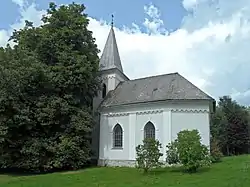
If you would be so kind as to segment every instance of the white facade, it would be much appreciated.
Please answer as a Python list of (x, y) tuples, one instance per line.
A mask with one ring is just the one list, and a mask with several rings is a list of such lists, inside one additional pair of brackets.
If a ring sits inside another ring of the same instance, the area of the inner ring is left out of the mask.
[[(137, 145), (141, 144), (144, 138), (144, 126), (149, 122), (153, 123), (155, 130), (155, 138), (159, 140), (162, 145), (161, 151), (164, 155), (161, 160), (165, 160), (166, 145), (177, 137), (177, 133), (182, 130), (189, 129), (187, 130), (196, 129), (199, 131), (202, 138), (202, 143), (209, 146), (210, 140), (209, 117), (209, 105), (208, 101), (184, 101), (180, 102), (164, 102), (144, 103), (140, 104), (115, 107), (107, 109), (100, 114), (100, 131), (99, 154), (99, 165), (122, 166), (135, 166), (136, 153), (135, 149)], [(113, 147), (113, 131), (116, 124), (120, 125), (122, 129), (122, 147), (118, 149)]]

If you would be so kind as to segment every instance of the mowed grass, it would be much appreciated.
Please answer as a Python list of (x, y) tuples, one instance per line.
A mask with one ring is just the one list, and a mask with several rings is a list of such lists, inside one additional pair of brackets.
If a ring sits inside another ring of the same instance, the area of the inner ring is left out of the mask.
[(212, 165), (212, 167), (208, 169), (201, 169), (198, 173), (192, 174), (184, 173), (174, 168), (167, 168), (155, 170), (149, 174), (145, 175), (134, 168), (92, 168), (71, 172), (65, 172), (32, 176), (20, 176), (0, 175), (0, 187), (98, 187), (143, 187), (147, 186), (162, 187), (231, 187), (250, 187), (250, 155), (246, 155), (242, 156), (224, 158), (223, 162)]

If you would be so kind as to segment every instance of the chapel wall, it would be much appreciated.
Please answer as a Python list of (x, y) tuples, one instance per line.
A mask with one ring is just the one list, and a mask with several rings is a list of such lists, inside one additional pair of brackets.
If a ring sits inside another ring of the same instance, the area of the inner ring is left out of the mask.
[[(135, 150), (136, 146), (142, 143), (144, 136), (144, 127), (147, 122), (152, 122), (155, 127), (155, 136), (160, 142), (169, 141), (170, 137), (168, 132), (169, 132), (170, 122), (168, 118), (169, 114), (169, 111), (165, 111), (167, 108), (162, 105), (157, 105), (146, 105), (134, 106), (127, 108), (117, 108), (104, 113), (101, 115), (103, 120), (101, 122), (101, 137), (100, 152), (100, 158), (108, 160), (109, 159), (123, 159), (129, 161), (136, 159), (136, 152)], [(124, 148), (120, 150), (112, 149), (112, 128), (117, 122), (123, 127), (124, 141)], [(164, 145), (161, 151), (164, 153), (165, 151), (165, 147)], [(105, 137), (106, 133), (110, 137)], [(164, 155), (161, 160), (165, 159)], [(105, 128), (107, 126), (110, 128)], [(130, 163), (132, 162), (125, 162)]]
[(199, 132), (201, 136), (201, 141), (203, 145), (209, 146), (210, 144), (210, 132), (209, 117), (209, 113), (205, 110), (173, 110), (171, 113), (172, 116), (171, 139), (174, 140), (178, 137), (177, 136), (178, 132), (188, 129), (189, 130), (197, 129)]
[[(161, 151), (164, 155), (159, 160), (165, 160), (166, 156), (166, 145), (177, 137), (178, 132), (185, 129), (198, 129), (201, 134), (203, 143), (209, 146), (209, 105), (203, 102), (183, 103), (164, 103), (158, 103), (135, 105), (132, 106), (115, 108), (103, 111), (101, 125), (101, 136), (100, 155), (100, 159), (113, 160), (111, 165), (120, 160), (124, 160), (124, 164), (131, 164), (136, 158), (136, 154), (135, 147), (142, 143), (144, 135), (144, 127), (147, 122), (152, 122), (155, 127), (155, 135), (162, 145)], [(112, 128), (117, 122), (122, 126), (124, 138), (123, 139), (123, 149), (119, 150), (112, 149)]]
[[(135, 147), (142, 143), (142, 142), (144, 138), (144, 128), (147, 123), (150, 122), (154, 125), (155, 129), (155, 138), (161, 142), (161, 143), (164, 142), (164, 138), (163, 127), (164, 125), (168, 125), (163, 123), (164, 118), (163, 117), (163, 110), (141, 110), (136, 113), (135, 132), (136, 136), (135, 143), (133, 147), (135, 150)], [(161, 152), (165, 151), (164, 150), (164, 148), (165, 147), (161, 148)], [(133, 158), (135, 159), (136, 157), (136, 153), (135, 153)], [(160, 159), (164, 159), (163, 157)]]
[[(129, 138), (129, 115), (118, 115), (116, 116), (101, 116), (100, 135), (100, 149), (99, 153), (100, 155), (100, 159), (104, 159), (104, 160), (108, 159), (121, 160), (125, 160), (129, 158), (129, 146), (128, 142)], [(123, 133), (123, 145), (121, 149), (115, 148), (113, 146), (113, 130), (116, 124), (118, 124), (122, 127)]]

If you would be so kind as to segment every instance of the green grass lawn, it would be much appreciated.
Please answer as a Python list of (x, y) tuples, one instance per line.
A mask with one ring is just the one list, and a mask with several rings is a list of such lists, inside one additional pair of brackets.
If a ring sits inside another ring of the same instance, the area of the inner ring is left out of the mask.
[(72, 172), (66, 172), (32, 176), (20, 176), (0, 175), (0, 187), (85, 187), (138, 187), (152, 186), (157, 187), (250, 187), (250, 155), (248, 156), (242, 156), (226, 158), (220, 163), (212, 165), (212, 167), (208, 169), (203, 169), (198, 172), (199, 173), (191, 174), (184, 173), (172, 168), (157, 170), (147, 175), (145, 175), (133, 168), (93, 168)]

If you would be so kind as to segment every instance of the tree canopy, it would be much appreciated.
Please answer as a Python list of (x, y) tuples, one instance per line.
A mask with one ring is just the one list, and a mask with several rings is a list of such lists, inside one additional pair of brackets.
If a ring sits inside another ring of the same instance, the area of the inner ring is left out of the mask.
[(14, 32), (9, 41), (15, 42), (13, 47), (7, 46), (0, 49), (0, 168), (18, 168), (28, 170), (34, 170), (45, 171), (53, 169), (75, 169), (83, 167), (90, 160), (90, 136), (92, 129), (94, 123), (91, 110), (93, 97), (95, 96), (99, 87), (98, 70), (99, 59), (98, 54), (99, 51), (91, 32), (87, 27), (89, 22), (87, 16), (84, 12), (85, 8), (83, 5), (73, 3), (68, 5), (63, 5), (59, 7), (54, 3), (50, 3), (46, 14), (42, 19), (43, 24), (38, 27), (34, 27), (32, 23), (27, 20), (24, 28)]
[(240, 105), (229, 96), (222, 96), (219, 100), (216, 112), (212, 117), (211, 130), (212, 138), (216, 139), (224, 155), (234, 155), (248, 153), (249, 149), (249, 142), (250, 138), (249, 129), (249, 110), (245, 107)]

